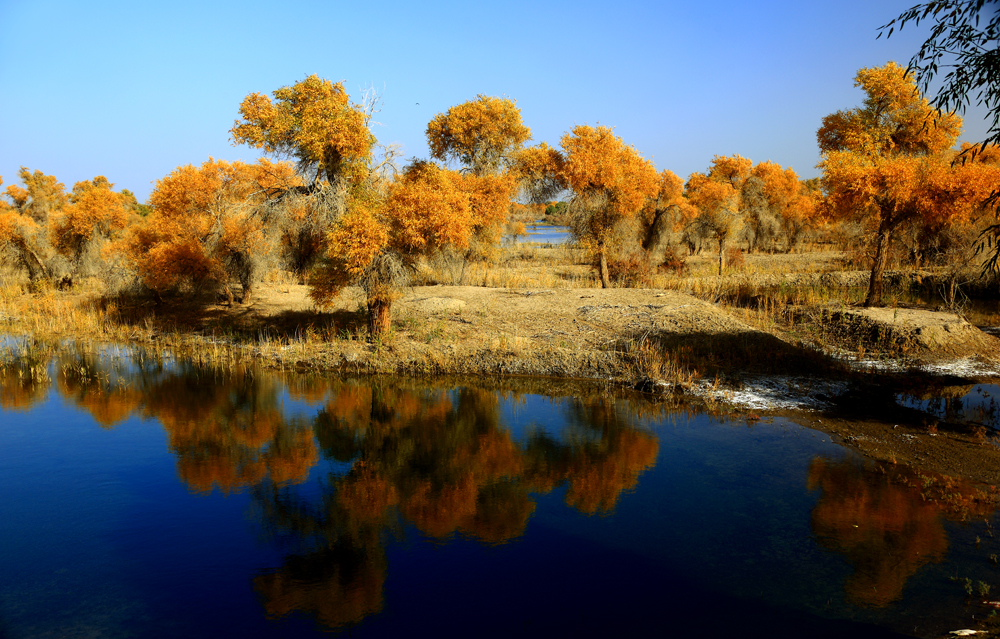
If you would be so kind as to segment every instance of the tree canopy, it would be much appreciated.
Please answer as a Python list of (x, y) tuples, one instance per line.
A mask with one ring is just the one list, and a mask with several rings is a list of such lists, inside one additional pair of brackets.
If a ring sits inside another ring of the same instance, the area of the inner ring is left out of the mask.
[(910, 8), (879, 29), (879, 37), (885, 34), (888, 39), (896, 29), (903, 29), (909, 22), (918, 27), (921, 21), (932, 21), (930, 34), (909, 62), (909, 68), (914, 71), (920, 88), (926, 93), (943, 68), (948, 70), (933, 100), (933, 106), (945, 114), (950, 112), (965, 113), (967, 106), (972, 103), (986, 107), (991, 123), (986, 139), (982, 141), (981, 148), (1000, 142), (1000, 30), (1000, 15), (996, 0), (934, 0)]
[(651, 162), (642, 157), (632, 146), (626, 145), (609, 127), (578, 125), (560, 139), (565, 159), (554, 167), (560, 171), (560, 178), (574, 193), (571, 209), (575, 211), (574, 233), (596, 252), (602, 287), (610, 287), (607, 265), (607, 250), (617, 224), (624, 219), (635, 217), (644, 207), (649, 199), (656, 197), (660, 187), (660, 178)]
[(463, 189), (463, 176), (427, 161), (415, 161), (406, 168), (398, 179), (353, 201), (349, 210), (332, 228), (329, 238), (330, 250), (324, 263), (312, 278), (312, 297), (320, 305), (326, 304), (348, 285), (358, 283), (366, 293), (369, 315), (369, 329), (372, 336), (380, 336), (389, 330), (392, 303), (406, 279), (406, 271), (418, 256), (429, 254), (447, 247), (466, 248), (475, 229), (469, 192)]
[(298, 159), (298, 170), (312, 182), (324, 178), (332, 184), (343, 178), (363, 173), (365, 164), (370, 160), (375, 139), (368, 127), (368, 117), (362, 107), (351, 104), (342, 84), (311, 75), (290, 87), (283, 87), (274, 91), (274, 101), (260, 93), (252, 93), (245, 98), (238, 109), (242, 120), (237, 120), (230, 132), (234, 143), (243, 143), (273, 155)]
[(882, 276), (892, 233), (904, 223), (916, 219), (955, 219), (967, 216), (989, 195), (994, 166), (981, 162), (951, 164), (955, 154), (950, 151), (961, 129), (961, 118), (953, 113), (939, 114), (935, 125), (930, 125), (936, 112), (917, 89), (914, 75), (892, 61), (883, 67), (860, 69), (854, 82), (868, 94), (862, 107), (825, 116), (817, 135), (822, 155), (823, 186), (828, 195), (828, 210), (837, 217), (854, 216), (874, 227), (875, 248), (869, 290), (864, 303), (868, 306), (881, 304)]
[(518, 150), (531, 138), (531, 130), (522, 123), (520, 111), (512, 99), (492, 97), (479, 94), (476, 99), (451, 107), (443, 114), (437, 114), (428, 124), (426, 132), (432, 158), (442, 161), (455, 160), (467, 167), (470, 172), (478, 176), (502, 172), (510, 167)]
[(263, 158), (253, 165), (210, 159), (199, 166), (188, 165), (178, 168), (157, 182), (149, 199), (153, 212), (130, 229), (117, 247), (127, 266), (137, 274), (148, 288), (159, 294), (185, 285), (199, 288), (208, 283), (219, 284), (233, 302), (232, 284), (241, 283), (244, 304), (251, 302), (253, 283), (260, 277), (260, 263), (273, 256), (278, 228), (270, 204), (273, 198), (299, 183), (289, 163), (272, 163)]

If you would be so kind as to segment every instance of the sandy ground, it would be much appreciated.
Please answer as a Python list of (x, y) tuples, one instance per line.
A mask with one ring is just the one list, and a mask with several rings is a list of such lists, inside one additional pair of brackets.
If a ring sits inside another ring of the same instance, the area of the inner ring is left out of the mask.
[[(766, 331), (751, 326), (721, 307), (678, 291), (647, 289), (501, 289), (461, 286), (431, 286), (411, 288), (393, 307), (393, 333), (385, 342), (400, 366), (429, 357), (446, 354), (494, 351), (530, 358), (537, 353), (585, 355), (597, 362), (602, 355), (653, 338), (679, 345), (708, 335), (742, 336), (744, 342), (783, 343), (785, 348), (802, 348), (795, 338), (775, 329)], [(933, 366), (978, 359), (987, 372), (1000, 356), (1000, 341), (952, 313), (906, 308), (858, 309), (839, 307), (829, 310), (840, 315), (865, 340), (876, 338), (905, 345), (908, 367)], [(344, 331), (356, 330), (363, 320), (364, 297), (359, 289), (348, 289), (325, 315), (317, 316), (305, 285), (263, 286), (251, 308), (217, 306), (209, 315), (240, 316), (263, 325), (297, 319), (304, 325), (327, 321), (341, 324)], [(509, 362), (510, 373), (572, 375), (570, 370), (559, 370), (539, 364)], [(574, 372), (581, 377), (601, 377), (599, 368), (589, 373), (582, 363)]]

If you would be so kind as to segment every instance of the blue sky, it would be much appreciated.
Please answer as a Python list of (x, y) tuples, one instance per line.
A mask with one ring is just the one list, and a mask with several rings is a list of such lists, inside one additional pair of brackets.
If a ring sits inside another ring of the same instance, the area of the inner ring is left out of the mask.
[[(540, 1), (379, 3), (304, 0), (296, 3), (178, 1), (168, 2), (88, 2), (0, 0), (0, 84), (0, 174), (7, 185), (15, 183), (20, 165), (54, 175), (68, 186), (100, 174), (144, 200), (156, 181), (178, 166), (214, 158), (255, 160), (257, 151), (230, 145), (229, 134), (242, 98), (252, 92), (268, 93), (312, 74), (344, 83), (352, 97), (371, 84), (383, 93), (384, 105), (374, 131), (381, 143), (400, 142), (407, 157), (428, 157), (424, 131), (432, 116), (481, 93), (515, 98), (534, 140), (557, 146), (561, 136), (576, 124), (605, 124), (657, 165), (684, 177), (707, 168), (713, 156), (737, 154), (793, 167), (801, 177), (818, 176), (815, 133), (824, 115), (860, 104), (863, 94), (852, 86), (857, 69), (895, 60), (905, 65), (927, 33), (922, 25), (876, 40), (877, 29), (916, 1), (842, 0), (838, 2), (779, 1), (657, 2)], [(964, 139), (982, 139), (987, 128), (981, 111), (967, 114)]]

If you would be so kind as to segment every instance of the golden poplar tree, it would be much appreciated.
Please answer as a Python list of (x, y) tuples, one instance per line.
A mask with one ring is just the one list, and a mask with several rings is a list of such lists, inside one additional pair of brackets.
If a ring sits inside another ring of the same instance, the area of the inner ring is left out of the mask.
[(645, 159), (631, 146), (626, 145), (609, 127), (578, 125), (561, 139), (565, 159), (561, 164), (561, 179), (575, 193), (570, 207), (574, 212), (574, 232), (595, 254), (602, 287), (606, 288), (610, 286), (607, 262), (608, 251), (614, 241), (614, 230), (620, 221), (636, 217), (650, 198), (655, 198), (660, 188), (660, 179), (652, 163)]
[(869, 288), (864, 304), (869, 307), (881, 304), (883, 292), (883, 276), (892, 236), (903, 224), (917, 220), (945, 222), (967, 219), (990, 193), (997, 183), (996, 166), (983, 162), (952, 162), (955, 153), (951, 150), (961, 130), (961, 118), (953, 113), (938, 113), (918, 91), (912, 74), (892, 61), (882, 67), (862, 68), (854, 82), (866, 92), (866, 98), (862, 106), (826, 116), (817, 134), (822, 157), (820, 165), (830, 213), (838, 217), (854, 217), (869, 225), (876, 237)]

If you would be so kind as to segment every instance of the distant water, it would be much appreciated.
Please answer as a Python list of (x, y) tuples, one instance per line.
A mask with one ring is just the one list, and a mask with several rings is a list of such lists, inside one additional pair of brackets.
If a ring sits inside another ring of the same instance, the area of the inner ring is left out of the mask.
[(526, 225), (527, 235), (518, 238), (518, 243), (524, 243), (529, 242), (533, 243), (562, 244), (568, 243), (570, 239), (569, 227), (561, 226)]

